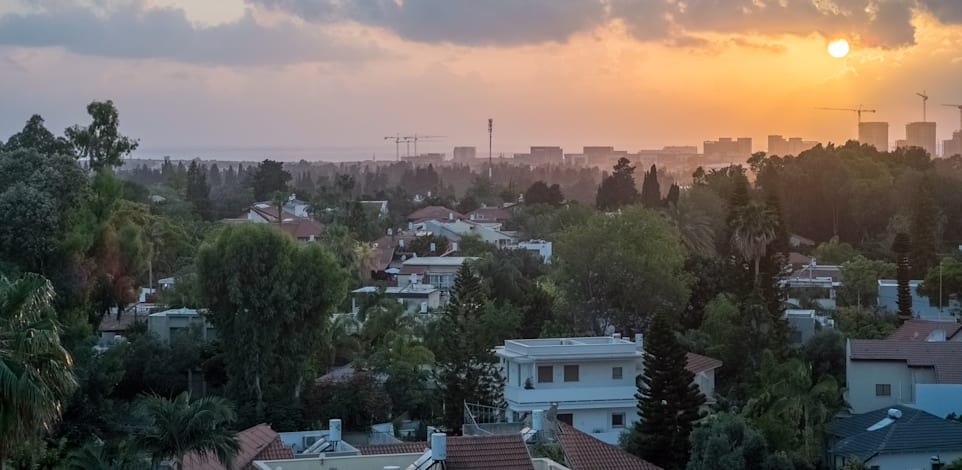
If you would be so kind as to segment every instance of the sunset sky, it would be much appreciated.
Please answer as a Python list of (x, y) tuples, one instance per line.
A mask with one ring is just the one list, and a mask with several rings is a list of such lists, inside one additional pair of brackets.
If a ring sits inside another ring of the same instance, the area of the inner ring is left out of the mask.
[[(93, 99), (113, 99), (121, 112), (122, 131), (141, 140), (145, 155), (195, 148), (341, 147), (393, 158), (394, 145), (382, 139), (397, 132), (445, 135), (447, 139), (421, 148), (449, 153), (454, 145), (487, 146), (486, 118), (495, 118), (495, 153), (520, 151), (531, 145), (560, 145), (575, 153), (584, 145), (611, 145), (631, 151), (668, 145), (695, 145), (718, 136), (750, 136), (756, 150), (765, 150), (768, 133), (839, 143), (856, 135), (855, 113), (816, 111), (817, 106), (852, 107), (862, 104), (880, 111), (863, 119), (890, 121), (890, 141), (904, 136), (904, 123), (923, 117), (918, 91), (929, 92), (928, 118), (938, 122), (938, 140), (947, 139), (959, 125), (959, 111), (942, 103), (962, 103), (962, 0), (121, 0), (0, 0), (0, 136), (10, 136), (32, 113), (41, 113), (54, 131), (87, 120), (83, 107)], [(852, 51), (840, 60), (827, 54), (827, 41), (844, 37)]]

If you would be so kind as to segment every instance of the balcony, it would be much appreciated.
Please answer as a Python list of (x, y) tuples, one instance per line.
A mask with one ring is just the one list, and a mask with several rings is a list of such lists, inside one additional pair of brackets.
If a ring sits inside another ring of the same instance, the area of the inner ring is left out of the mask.
[(565, 409), (594, 408), (601, 406), (620, 406), (631, 407), (636, 403), (635, 394), (638, 390), (633, 386), (580, 387), (576, 386), (560, 388), (527, 389), (515, 386), (506, 386), (504, 390), (505, 399), (513, 410), (528, 410), (537, 407), (546, 408), (555, 401)]

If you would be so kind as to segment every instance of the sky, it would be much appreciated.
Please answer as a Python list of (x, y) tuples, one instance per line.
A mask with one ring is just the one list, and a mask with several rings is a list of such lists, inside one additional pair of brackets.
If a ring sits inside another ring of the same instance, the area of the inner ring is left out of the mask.
[[(575, 154), (585, 145), (610, 145), (630, 151), (673, 145), (697, 145), (720, 136), (753, 137), (755, 151), (765, 150), (769, 133), (839, 143), (856, 136), (856, 114), (814, 108), (863, 106), (879, 111), (862, 118), (890, 122), (890, 141), (904, 137), (904, 124), (922, 119), (921, 90), (929, 94), (927, 119), (937, 122), (940, 142), (959, 127), (959, 110), (941, 105), (962, 103), (962, 0), (0, 0), (0, 137), (16, 133), (31, 114), (40, 113), (55, 133), (72, 124), (88, 122), (84, 107), (92, 100), (112, 99), (120, 111), (122, 132), (141, 141), (139, 156), (219, 156), (263, 154), (284, 159), (365, 157), (394, 158), (395, 145), (383, 137), (398, 133), (445, 136), (419, 145), (419, 151), (450, 152), (455, 145), (473, 145), (487, 153), (487, 118), (494, 118), (494, 154), (522, 151), (533, 145), (558, 145)], [(843, 38), (852, 49), (845, 58), (832, 58), (827, 51), (828, 41)]]

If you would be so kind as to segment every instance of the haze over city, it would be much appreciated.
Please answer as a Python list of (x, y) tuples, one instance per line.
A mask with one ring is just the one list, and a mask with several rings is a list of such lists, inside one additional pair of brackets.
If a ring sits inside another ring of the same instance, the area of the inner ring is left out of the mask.
[[(754, 138), (754, 150), (764, 150), (765, 137), (772, 133), (837, 144), (857, 136), (855, 113), (818, 111), (815, 107), (868, 107), (879, 111), (862, 119), (890, 122), (889, 141), (904, 138), (904, 123), (922, 120), (922, 105), (915, 93), (928, 92), (927, 119), (937, 123), (939, 143), (959, 127), (959, 111), (941, 104), (962, 103), (962, 2), (951, 0), (850, 0), (658, 1), (606, 0), (337, 2), (326, 0), (119, 0), (36, 2), (5, 0), (0, 3), (0, 95), (4, 97), (0, 128), (7, 135), (22, 127), (24, 116), (40, 112), (54, 131), (83, 119), (84, 105), (94, 99), (112, 99), (123, 112), (123, 127), (143, 143), (134, 156), (298, 159), (309, 153), (319, 159), (393, 158), (395, 149), (383, 136), (419, 133), (446, 136), (419, 150), (448, 153), (459, 144), (487, 148), (486, 118), (495, 118), (494, 152), (509, 154), (536, 145), (557, 145), (574, 152), (586, 145), (611, 145), (633, 151), (670, 145), (694, 145), (723, 136)], [(843, 38), (851, 48), (842, 58), (829, 55), (828, 43)]]

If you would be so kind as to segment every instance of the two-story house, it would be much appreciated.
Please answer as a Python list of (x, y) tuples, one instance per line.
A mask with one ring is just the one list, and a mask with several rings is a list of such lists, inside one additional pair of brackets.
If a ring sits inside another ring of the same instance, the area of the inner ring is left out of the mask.
[[(419, 257), (415, 256), (404, 261), (399, 271), (400, 276), (409, 276), (415, 274), (422, 280), (422, 283), (429, 284), (443, 291), (450, 290), (454, 285), (454, 281), (457, 273), (465, 262), (477, 258), (467, 257), (441, 256), (431, 256)], [(399, 277), (399, 284), (403, 278)]]
[(188, 331), (192, 328), (198, 328), (203, 339), (208, 340), (213, 340), (216, 336), (216, 331), (212, 325), (204, 318), (204, 314), (195, 309), (183, 308), (166, 310), (150, 314), (147, 318), (148, 331), (166, 343), (177, 334)]
[[(637, 420), (636, 378), (643, 370), (643, 342), (640, 334), (634, 342), (616, 336), (543, 339), (528, 339), (508, 340), (494, 351), (501, 361), (501, 368), (505, 381), (504, 396), (507, 403), (509, 421), (518, 421), (534, 410), (546, 410), (557, 404), (557, 421), (566, 423), (607, 443), (616, 443), (621, 432)], [(689, 355), (689, 367), (696, 375), (695, 380), (709, 401), (714, 399), (714, 370), (721, 366), (721, 362), (704, 356)]]
[(889, 340), (849, 340), (847, 344), (846, 378), (847, 386), (846, 398), (853, 412), (857, 414), (896, 405), (909, 405), (943, 417), (952, 412), (962, 412), (962, 344), (959, 324), (952, 322), (940, 322), (913, 320), (905, 323)]

